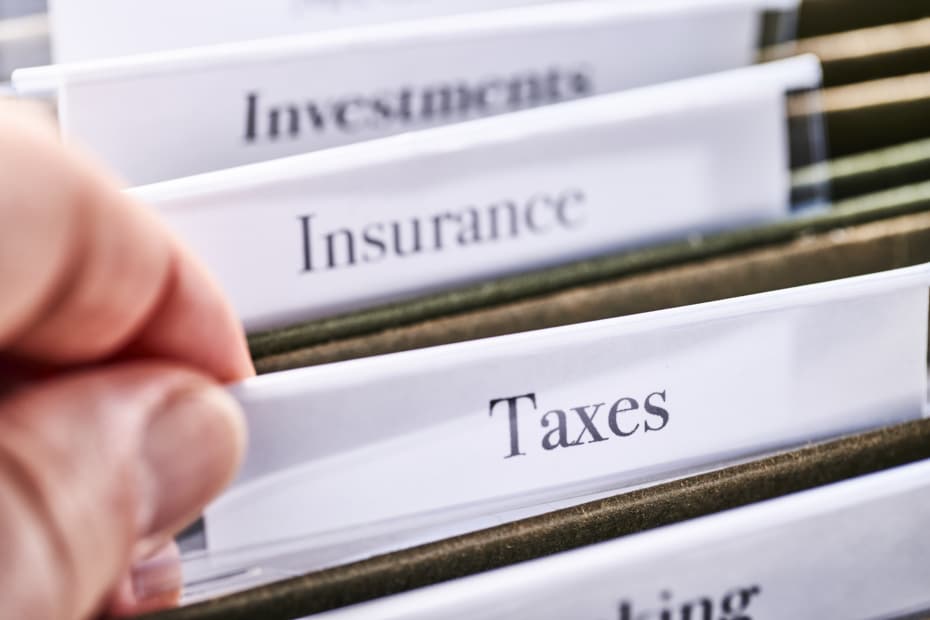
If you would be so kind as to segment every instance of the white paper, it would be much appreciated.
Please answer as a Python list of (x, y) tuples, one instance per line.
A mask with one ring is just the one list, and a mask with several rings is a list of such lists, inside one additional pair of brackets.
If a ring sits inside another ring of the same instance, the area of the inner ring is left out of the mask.
[(312, 617), (324, 619), (496, 619), (513, 618), (599, 620), (796, 620), (832, 618), (875, 620), (930, 610), (930, 533), (930, 463), (926, 461), (676, 525), (389, 598)]
[(233, 390), (247, 412), (251, 444), (239, 480), (204, 513), (208, 546), (214, 552), (317, 534), (327, 545), (379, 531), (383, 533), (441, 521), (497, 512), (669, 476), (675, 472), (921, 416), (926, 396), (927, 315), (930, 265), (676, 309), (278, 373), (248, 381)]
[(571, 2), (318, 33), (305, 36), (243, 43), (16, 72), (13, 83), (22, 94), (51, 89), (58, 91), (60, 124), (65, 138), (85, 145), (133, 186), (326, 148), (409, 131), (748, 65), (755, 60), (763, 0), (616, 1)]
[[(246, 0), (132, 0), (53, 0), (51, 4), (55, 27), (56, 61), (66, 62), (299, 33), (355, 25), (544, 3), (552, 0), (343, 0), (266, 0), (259, 4)], [(779, 2), (768, 1), (767, 6), (793, 8), (797, 1), (783, 0)], [(706, 0), (678, 0), (692, 4)]]
[(694, 233), (785, 217), (790, 208), (785, 91), (819, 82), (819, 66), (812, 56), (797, 59), (442, 128), (141, 188), (134, 194), (157, 209), (219, 279), (248, 329), (255, 330), (340, 313), (459, 285)]

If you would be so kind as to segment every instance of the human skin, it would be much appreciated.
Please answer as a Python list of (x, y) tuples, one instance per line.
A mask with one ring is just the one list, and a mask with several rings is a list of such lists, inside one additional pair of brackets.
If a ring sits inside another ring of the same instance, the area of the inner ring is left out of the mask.
[(215, 283), (148, 209), (120, 191), (120, 184), (77, 148), (63, 144), (39, 110), (0, 100), (0, 551), (0, 618), (78, 620), (143, 611), (174, 603), (180, 586), (177, 553), (171, 540), (233, 476), (244, 449), (244, 429), (239, 408), (221, 386), (254, 373), (240, 324)]

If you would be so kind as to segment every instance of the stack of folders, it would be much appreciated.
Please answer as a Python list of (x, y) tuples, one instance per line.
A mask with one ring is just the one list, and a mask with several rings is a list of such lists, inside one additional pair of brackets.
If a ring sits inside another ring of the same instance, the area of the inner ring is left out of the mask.
[(129, 181), (129, 192), (158, 212), (215, 274), (246, 325), (259, 376), (230, 388), (246, 409), (251, 445), (238, 479), (181, 538), (187, 592), (181, 608), (152, 616), (163, 620), (345, 618), (536, 618), (598, 620), (880, 619), (930, 616), (930, 423), (928, 410), (928, 321), (930, 294), (930, 4), (925, 0), (272, 0), (259, 5), (243, 0), (53, 0), (47, 14), (30, 2), (0, 3), (0, 66), (38, 64), (12, 73), (12, 92), (53, 104), (64, 139), (83, 145)]

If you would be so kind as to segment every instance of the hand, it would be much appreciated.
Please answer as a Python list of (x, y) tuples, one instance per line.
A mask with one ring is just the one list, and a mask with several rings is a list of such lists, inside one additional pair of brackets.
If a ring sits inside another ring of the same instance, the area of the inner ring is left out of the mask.
[[(39, 113), (18, 104), (0, 102), (0, 550), (0, 617), (49, 620), (82, 620), (104, 614), (126, 614), (172, 603), (178, 595), (179, 569), (171, 540), (232, 477), (243, 450), (244, 434), (238, 406), (219, 386), (254, 373), (240, 325), (212, 280), (146, 208), (120, 192), (118, 184), (78, 152), (61, 144)], [(133, 566), (157, 553), (156, 570), (134, 573)]]

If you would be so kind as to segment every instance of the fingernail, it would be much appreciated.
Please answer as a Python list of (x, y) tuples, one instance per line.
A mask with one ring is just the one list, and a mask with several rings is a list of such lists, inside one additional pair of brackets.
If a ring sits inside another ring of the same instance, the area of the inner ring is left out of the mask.
[(110, 605), (109, 616), (124, 617), (168, 608), (176, 606), (180, 598), (183, 586), (182, 566), (178, 549), (174, 542), (162, 547), (159, 552), (133, 565), (129, 572), (122, 580)]
[(148, 605), (169, 606), (176, 604), (183, 586), (183, 579), (179, 552), (174, 544), (170, 544), (156, 555), (137, 564), (132, 568), (130, 577), (133, 595), (138, 605), (150, 606)]
[(202, 509), (232, 478), (240, 460), (243, 447), (243, 422), (238, 404), (221, 387), (204, 385), (182, 392), (167, 400), (162, 410), (154, 414), (144, 437), (144, 459), (146, 471), (148, 505), (143, 517), (141, 536), (156, 539), (173, 535), (185, 525), (197, 517)]

